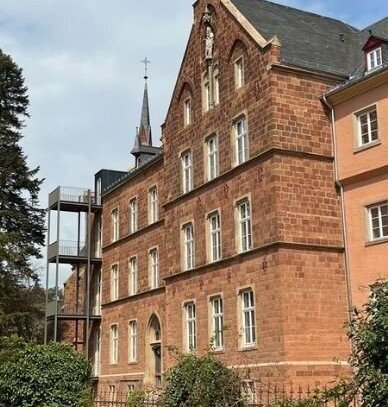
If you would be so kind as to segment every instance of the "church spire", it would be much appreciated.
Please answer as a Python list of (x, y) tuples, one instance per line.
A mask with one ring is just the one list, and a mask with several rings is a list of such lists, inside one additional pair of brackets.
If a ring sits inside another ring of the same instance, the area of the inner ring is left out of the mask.
[(141, 112), (141, 117), (139, 129), (139, 133), (138, 133), (141, 144), (146, 145), (152, 146), (152, 135), (150, 121), (149, 104), (148, 95), (147, 76), (145, 76), (145, 83), (143, 99), (142, 107)]
[(152, 136), (150, 120), (149, 104), (148, 91), (148, 65), (150, 62), (146, 57), (142, 62), (145, 66), (145, 74), (144, 78), (145, 82), (144, 89), (143, 99), (141, 111), (140, 126), (137, 128), (134, 146), (131, 152), (136, 158), (136, 167), (138, 167), (143, 163), (156, 154), (160, 149), (152, 146)]
[(145, 73), (144, 78), (145, 82), (143, 99), (140, 124), (138, 133), (138, 137), (140, 144), (145, 145), (152, 146), (152, 135), (151, 130), (149, 109), (148, 90), (148, 86), (147, 82), (148, 78), (148, 65), (150, 62), (146, 57), (142, 62), (145, 66)]

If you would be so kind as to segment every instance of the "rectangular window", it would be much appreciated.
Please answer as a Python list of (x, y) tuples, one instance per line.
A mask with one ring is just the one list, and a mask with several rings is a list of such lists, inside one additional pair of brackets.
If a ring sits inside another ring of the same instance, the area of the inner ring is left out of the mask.
[(206, 143), (207, 147), (207, 177), (209, 181), (217, 177), (218, 175), (218, 140), (216, 136), (212, 136), (212, 137), (208, 139)]
[(255, 336), (255, 310), (254, 295), (253, 291), (250, 289), (245, 291), (241, 292), (240, 297), (241, 295), (242, 325), (243, 340), (242, 342), (243, 346), (247, 346), (255, 344), (256, 339)]
[(219, 101), (220, 96), (219, 79), (219, 75), (217, 72), (214, 77), (214, 104), (217, 105), (219, 104), (220, 100)]
[(204, 84), (204, 108), (205, 112), (210, 110), (212, 104), (211, 97), (211, 92), (210, 81), (206, 77)]
[(357, 115), (359, 134), (359, 145), (362, 146), (377, 140), (378, 138), (378, 129), (377, 112), (375, 107), (367, 111), (361, 113)]
[(111, 326), (110, 331), (110, 364), (114, 364), (118, 363), (118, 326), (119, 325), (115, 324)]
[(238, 216), (238, 225), (239, 231), (238, 229), (239, 237), (238, 235), (239, 243), (239, 251), (244, 252), (250, 250), (252, 247), (251, 224), (251, 213), (250, 204), (249, 200), (244, 200), (237, 204)]
[(156, 186), (152, 187), (149, 191), (149, 220), (150, 224), (154, 223), (158, 221), (158, 191)]
[(156, 249), (152, 249), (149, 254), (150, 268), (150, 285), (151, 289), (155, 289), (159, 287), (159, 267), (158, 250)]
[(243, 394), (244, 394), (249, 405), (252, 404), (256, 404), (256, 399), (255, 384), (253, 380), (245, 380), (242, 382), (242, 386)]
[(187, 152), (183, 154), (181, 159), (182, 163), (182, 181), (183, 193), (186, 193), (192, 190), (193, 186), (193, 173), (192, 160), (192, 156), (191, 152)]
[(248, 137), (246, 125), (246, 118), (244, 117), (239, 118), (234, 124), (235, 148), (236, 156), (235, 161), (236, 159), (236, 165), (239, 165), (247, 161), (248, 157)]
[(131, 321), (129, 322), (128, 331), (128, 348), (129, 362), (132, 363), (137, 361), (137, 322), (135, 321)]
[(137, 231), (138, 227), (138, 209), (137, 200), (138, 199), (134, 198), (130, 200), (129, 204), (130, 220), (129, 218), (130, 226), (130, 233), (134, 233)]
[(128, 291), (129, 295), (135, 295), (137, 292), (137, 284), (138, 274), (137, 259), (136, 257), (132, 257), (129, 261), (129, 280), (128, 278), (129, 289)]
[(118, 300), (119, 296), (119, 268), (117, 264), (115, 265), (113, 265), (111, 269), (111, 301), (115, 301)]
[(221, 233), (220, 216), (218, 212), (211, 214), (208, 219), (209, 229), (210, 256), (210, 261), (214, 262), (221, 259)]
[(183, 227), (184, 249), (184, 269), (187, 270), (194, 268), (195, 259), (194, 254), (194, 235), (193, 228), (192, 224), (188, 224)]
[(369, 215), (370, 235), (370, 240), (375, 240), (384, 238), (388, 238), (388, 201), (383, 203), (379, 204), (368, 208)]
[(371, 70), (376, 68), (382, 65), (382, 51), (381, 47), (379, 47), (367, 53), (367, 70)]
[(111, 213), (112, 234), (111, 237), (112, 242), (116, 242), (119, 238), (119, 213), (118, 209), (114, 209)]
[(116, 387), (115, 385), (109, 385), (108, 396), (109, 402), (116, 402), (117, 398)]
[(187, 126), (191, 124), (192, 122), (192, 114), (191, 99), (187, 99), (184, 103), (184, 126)]
[(187, 352), (191, 352), (195, 351), (196, 347), (196, 307), (194, 303), (189, 303), (185, 305), (186, 331), (186, 350)]
[(212, 299), (211, 303), (212, 311), (212, 326), (214, 345), (215, 350), (222, 349), (224, 345), (223, 330), (223, 300), (220, 296)]
[(96, 183), (96, 192), (95, 201), (97, 205), (101, 205), (102, 186), (102, 180), (101, 178), (97, 178)]
[(235, 62), (235, 83), (236, 89), (237, 89), (241, 88), (244, 84), (244, 62), (242, 57)]
[(94, 336), (93, 347), (94, 349), (92, 357), (92, 376), (94, 377), (98, 377), (100, 373), (100, 367), (101, 357), (100, 359), (101, 351), (101, 328), (100, 328), (95, 332)]

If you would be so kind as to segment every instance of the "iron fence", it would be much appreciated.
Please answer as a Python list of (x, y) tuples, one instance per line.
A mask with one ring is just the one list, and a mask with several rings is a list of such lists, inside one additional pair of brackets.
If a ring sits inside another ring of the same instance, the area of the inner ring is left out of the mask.
[[(308, 386), (304, 388), (301, 386), (281, 386), (268, 384), (262, 385), (256, 387), (253, 392), (247, 394), (248, 404), (249, 407), (274, 407), (278, 402), (293, 401), (300, 401), (314, 397), (316, 395), (321, 394), (327, 391), (327, 387), (319, 388), (312, 388)], [(108, 392), (97, 395), (95, 399), (93, 407), (127, 407), (127, 402), (128, 394), (119, 394)], [(152, 394), (147, 397), (147, 400), (140, 402), (137, 407), (161, 407), (161, 399), (160, 394)], [(342, 404), (345, 400), (343, 396), (338, 396), (322, 402), (322, 407), (337, 407)], [(358, 397), (356, 396), (346, 405), (349, 407), (362, 407)]]

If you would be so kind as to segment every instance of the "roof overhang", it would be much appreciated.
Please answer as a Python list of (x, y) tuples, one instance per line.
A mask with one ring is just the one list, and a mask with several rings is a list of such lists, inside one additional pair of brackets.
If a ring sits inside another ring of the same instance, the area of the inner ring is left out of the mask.
[(238, 9), (232, 2), (231, 0), (221, 0), (221, 4), (230, 12), (243, 28), (247, 33), (260, 47), (264, 49), (271, 44), (279, 46), (281, 45), (278, 38), (275, 36), (267, 41), (261, 34), (248, 20)]
[(335, 88), (327, 93), (326, 96), (327, 100), (333, 105), (336, 105), (368, 91), (369, 90), (375, 88), (384, 84), (388, 82), (388, 66), (369, 73), (357, 79), (349, 81), (342, 86)]

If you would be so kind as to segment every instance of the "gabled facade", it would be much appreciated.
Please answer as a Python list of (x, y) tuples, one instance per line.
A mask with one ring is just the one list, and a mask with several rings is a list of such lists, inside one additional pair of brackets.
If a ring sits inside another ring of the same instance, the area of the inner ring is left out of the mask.
[[(140, 125), (132, 152), (136, 160), (136, 168), (126, 173), (103, 171), (96, 175), (96, 185), (100, 185), (102, 208), (102, 291), (100, 371), (98, 388), (116, 395), (139, 386), (162, 386), (165, 373), (176, 361), (167, 348), (172, 346), (183, 352), (203, 354), (211, 343), (218, 358), (234, 369), (251, 372), (247, 379), (253, 386), (256, 381), (284, 384), (323, 386), (341, 374), (348, 374), (347, 358), (350, 348), (343, 326), (352, 307), (351, 282), (345, 248), (341, 192), (335, 182), (338, 173), (335, 165), (330, 108), (322, 97), (345, 82), (376, 74), (367, 72), (363, 47), (370, 35), (339, 21), (261, 0), (198, 0), (194, 5), (194, 22), (162, 132), (162, 148), (152, 147), (147, 84), (144, 94)], [(387, 26), (383, 21), (376, 24), (376, 35), (379, 39)]]

